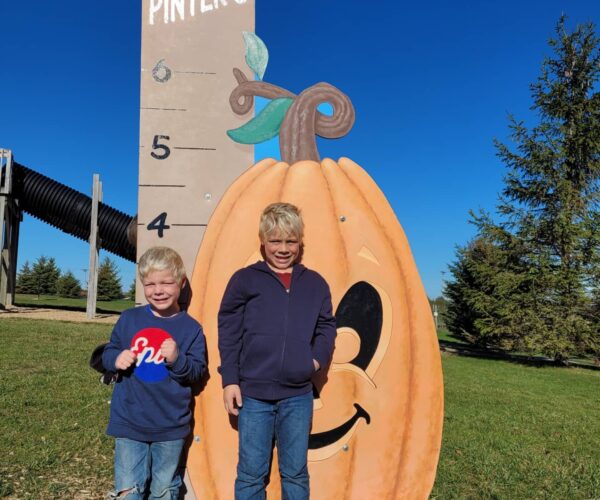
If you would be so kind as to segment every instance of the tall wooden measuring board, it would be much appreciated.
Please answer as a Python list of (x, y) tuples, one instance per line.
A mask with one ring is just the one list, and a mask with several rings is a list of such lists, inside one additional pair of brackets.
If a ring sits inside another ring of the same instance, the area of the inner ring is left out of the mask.
[[(226, 136), (226, 130), (239, 127), (249, 118), (234, 115), (229, 105), (229, 94), (237, 84), (232, 73), (233, 67), (245, 67), (245, 49), (242, 31), (254, 31), (254, 0), (142, 0), (142, 36), (138, 215), (137, 257), (154, 244), (169, 246), (181, 253), (187, 272), (191, 275), (197, 252), (209, 218), (227, 187), (246, 169), (254, 163), (253, 148), (234, 143)], [(143, 301), (143, 294), (137, 286), (137, 302)]]

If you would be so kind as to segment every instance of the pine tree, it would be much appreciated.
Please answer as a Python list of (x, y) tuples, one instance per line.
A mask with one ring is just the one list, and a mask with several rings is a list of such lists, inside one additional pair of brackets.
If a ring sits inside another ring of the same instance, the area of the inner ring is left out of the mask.
[(15, 289), (16, 293), (28, 294), (32, 294), (36, 293), (36, 289), (34, 281), (33, 273), (27, 260), (19, 272), (18, 271), (16, 285)]
[(71, 297), (75, 298), (80, 296), (81, 292), (81, 285), (79, 281), (70, 270), (58, 279), (57, 284), (57, 293), (62, 297)]
[(56, 288), (57, 282), (60, 276), (60, 271), (57, 266), (54, 258), (47, 258), (41, 255), (34, 264), (32, 271), (32, 278), (34, 293), (40, 294), (56, 294)]
[(122, 296), (121, 283), (117, 266), (109, 257), (105, 257), (98, 269), (98, 281), (97, 296), (99, 300), (111, 300), (120, 299)]
[(593, 24), (579, 26), (571, 33), (566, 32), (565, 19), (561, 18), (556, 29), (556, 38), (549, 42), (555, 54), (544, 61), (540, 78), (532, 85), (533, 109), (539, 113), (539, 124), (529, 130), (523, 123), (511, 118), (510, 125), (515, 149), (496, 141), (499, 156), (509, 168), (498, 210), (500, 221), (495, 223), (488, 214), (472, 215), (479, 232), (473, 244), (459, 251), (457, 262), (449, 268), (454, 279), (446, 285), (446, 294), (451, 302), (448, 319), (453, 331), (466, 332), (475, 341), (504, 348), (546, 353), (560, 361), (570, 356), (594, 353), (600, 356), (600, 339), (598, 335), (598, 317), (594, 315), (593, 295), (597, 294), (600, 239), (600, 93), (594, 91), (600, 76), (600, 40), (595, 36)]
[(136, 279), (134, 276), (134, 279), (133, 279), (127, 294), (129, 299), (135, 301), (136, 291)]

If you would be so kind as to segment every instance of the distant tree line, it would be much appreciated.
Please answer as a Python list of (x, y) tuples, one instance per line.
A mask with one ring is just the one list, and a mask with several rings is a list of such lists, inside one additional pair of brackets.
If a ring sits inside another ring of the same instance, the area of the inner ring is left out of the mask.
[[(57, 295), (63, 297), (79, 297), (85, 294), (79, 281), (70, 270), (64, 273), (59, 269), (53, 257), (40, 256), (31, 267), (27, 260), (17, 275), (16, 292), (24, 294), (49, 295)], [(123, 298), (121, 282), (117, 266), (109, 257), (105, 257), (98, 269), (98, 300), (113, 300)]]
[(531, 87), (534, 110), (539, 114), (535, 127), (527, 128), (522, 121), (510, 118), (512, 146), (496, 141), (497, 153), (507, 169), (496, 217), (484, 212), (471, 213), (471, 222), (478, 228), (475, 238), (457, 251), (457, 260), (449, 266), (451, 277), (445, 287), (444, 294), (448, 302), (444, 317), (449, 330), (473, 343), (506, 350), (548, 355), (561, 363), (570, 357), (591, 355), (600, 360), (600, 95), (598, 85), (600, 74), (600, 40), (595, 34), (593, 23), (579, 26), (569, 33), (562, 17), (556, 28), (556, 37), (549, 41), (554, 53), (544, 61), (539, 79)]

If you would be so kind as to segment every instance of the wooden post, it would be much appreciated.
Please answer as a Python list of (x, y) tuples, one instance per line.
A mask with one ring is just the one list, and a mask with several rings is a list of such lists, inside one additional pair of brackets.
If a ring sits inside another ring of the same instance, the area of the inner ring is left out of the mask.
[(15, 295), (19, 226), (22, 216), (18, 201), (14, 197), (12, 191), (13, 158), (10, 150), (0, 149), (0, 170), (5, 174), (0, 177), (0, 307), (5, 308), (11, 307), (14, 303)]
[(90, 233), (89, 243), (90, 245), (89, 268), (87, 288), (87, 301), (86, 314), (88, 319), (94, 319), (96, 312), (98, 273), (99, 247), (98, 234), (98, 205), (102, 200), (102, 184), (99, 178), (99, 174), (93, 174), (92, 203)]

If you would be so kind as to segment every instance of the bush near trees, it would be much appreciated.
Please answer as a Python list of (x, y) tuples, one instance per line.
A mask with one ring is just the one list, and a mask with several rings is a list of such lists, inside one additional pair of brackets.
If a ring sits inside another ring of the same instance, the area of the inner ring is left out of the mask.
[(121, 282), (118, 269), (115, 262), (108, 257), (105, 257), (98, 269), (98, 281), (97, 296), (99, 300), (111, 300), (120, 299), (123, 295), (121, 287)]
[(510, 117), (512, 147), (496, 141), (497, 153), (508, 168), (496, 220), (488, 213), (470, 214), (478, 232), (474, 240), (457, 252), (457, 260), (449, 267), (451, 276), (444, 291), (448, 304), (445, 320), (450, 330), (472, 342), (504, 349), (546, 354), (561, 362), (572, 356), (589, 355), (600, 357), (600, 94), (597, 90), (600, 76), (600, 39), (595, 35), (593, 23), (579, 26), (572, 32), (567, 32), (565, 18), (561, 18), (556, 27), (556, 37), (549, 41), (554, 53), (544, 61), (539, 79), (531, 86), (534, 110), (538, 112), (539, 122), (531, 129), (522, 122)]

